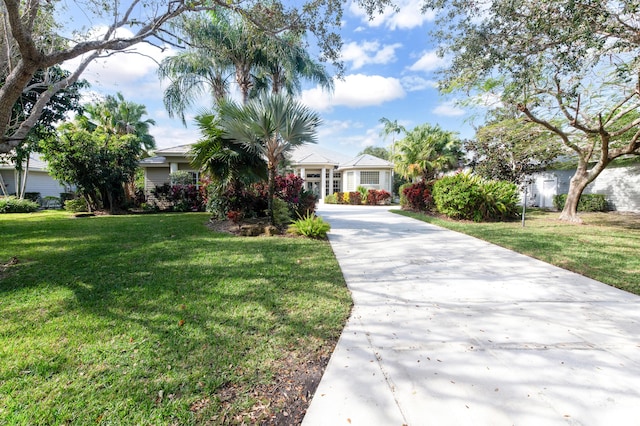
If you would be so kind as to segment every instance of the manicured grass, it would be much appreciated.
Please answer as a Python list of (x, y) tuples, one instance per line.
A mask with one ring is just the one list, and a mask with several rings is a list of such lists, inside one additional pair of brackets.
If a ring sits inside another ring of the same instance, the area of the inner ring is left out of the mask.
[(580, 214), (585, 224), (579, 225), (571, 224), (557, 220), (559, 213), (554, 212), (536, 211), (527, 212), (524, 228), (519, 221), (507, 223), (477, 223), (462, 221), (458, 222), (405, 211), (394, 212), (479, 238), (595, 279), (627, 291), (640, 295), (640, 215), (627, 215), (615, 213), (588, 213)]
[[(200, 213), (74, 218), (65, 212), (0, 215), (0, 424), (184, 424), (228, 422), (255, 404), (252, 388), (273, 381), (278, 362), (290, 355), (305, 357), (327, 350), (339, 336), (352, 304), (340, 270), (328, 242), (297, 238), (239, 238), (213, 232), (206, 227), (208, 216)], [(16, 265), (6, 266), (12, 257), (18, 258)]]

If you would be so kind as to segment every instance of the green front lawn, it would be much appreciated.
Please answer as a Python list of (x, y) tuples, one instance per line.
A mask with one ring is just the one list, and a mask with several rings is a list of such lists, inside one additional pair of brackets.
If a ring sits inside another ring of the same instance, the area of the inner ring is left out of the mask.
[(274, 383), (280, 363), (293, 357), (307, 359), (330, 350), (341, 331), (352, 302), (328, 242), (297, 238), (239, 238), (213, 232), (205, 226), (209, 215), (200, 213), (74, 218), (64, 212), (49, 211), (25, 215), (7, 214), (0, 217), (0, 424), (177, 424), (242, 422), (250, 407), (267, 402), (256, 400), (253, 388)]
[(581, 274), (627, 291), (640, 295), (640, 215), (627, 215), (615, 213), (584, 213), (580, 214), (584, 221), (582, 225), (572, 224), (558, 220), (559, 212), (533, 211), (527, 212), (524, 228), (520, 222), (479, 223), (447, 220), (418, 213), (395, 211), (397, 213), (470, 235)]

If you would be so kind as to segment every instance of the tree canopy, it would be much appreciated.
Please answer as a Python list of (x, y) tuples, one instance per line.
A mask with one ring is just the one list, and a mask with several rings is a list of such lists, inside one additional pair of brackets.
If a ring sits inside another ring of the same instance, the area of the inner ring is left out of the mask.
[(441, 74), (441, 88), (446, 91), (463, 91), (472, 95), (492, 94), (500, 97), (502, 104), (516, 108), (526, 120), (555, 135), (577, 158), (579, 164), (570, 184), (569, 193), (561, 218), (577, 222), (577, 203), (583, 190), (614, 159), (627, 154), (640, 153), (640, 116), (636, 113), (640, 108), (640, 36), (640, 10), (637, 2), (629, 0), (468, 0), (427, 0), (425, 5), (439, 10), (439, 29), (436, 33), (451, 64)]
[[(276, 38), (284, 31), (302, 36), (311, 33), (321, 52), (321, 59), (333, 62), (341, 69), (339, 60), (341, 41), (338, 31), (340, 27), (344, 2), (340, 0), (309, 0), (293, 5), (283, 0), (235, 2), (224, 0), (175, 0), (168, 2), (153, 0), (133, 0), (124, 6), (116, 0), (79, 2), (2, 0), (0, 10), (5, 18), (0, 25), (0, 56), (2, 60), (0, 70), (0, 152), (9, 152), (23, 144), (27, 134), (36, 124), (42, 112), (54, 94), (74, 83), (94, 59), (126, 50), (140, 42), (148, 42), (162, 47), (167, 44), (180, 44), (181, 40), (175, 37), (169, 24), (175, 18), (185, 13), (222, 8), (242, 15), (255, 27)], [(66, 77), (56, 82), (48, 81), (38, 87), (44, 87), (28, 117), (18, 122), (11, 121), (13, 107), (20, 97), (35, 89), (28, 84), (36, 73), (75, 58), (80, 58), (79, 66)], [(358, 4), (371, 16), (390, 4), (391, 0), (356, 0)], [(64, 22), (66, 6), (78, 11), (77, 15), (87, 17), (85, 22)], [(108, 23), (100, 29), (91, 26), (95, 22)]]

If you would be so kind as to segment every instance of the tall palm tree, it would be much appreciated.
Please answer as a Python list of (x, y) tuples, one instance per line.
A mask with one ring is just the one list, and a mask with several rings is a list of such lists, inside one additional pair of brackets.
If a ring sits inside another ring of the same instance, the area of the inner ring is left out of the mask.
[(263, 59), (257, 68), (253, 93), (257, 94), (270, 89), (272, 93), (277, 94), (283, 91), (290, 95), (296, 95), (302, 92), (301, 78), (317, 84), (322, 88), (330, 91), (334, 89), (333, 79), (324, 66), (312, 58), (304, 47), (302, 39), (292, 33), (288, 33), (279, 38), (269, 38), (265, 39), (261, 48)]
[(274, 224), (273, 209), (273, 201), (275, 193), (275, 179), (278, 167), (285, 154), (294, 147), (306, 143), (316, 143), (316, 129), (322, 123), (318, 114), (290, 97), (280, 94), (263, 94), (259, 98), (253, 99), (244, 105), (240, 105), (234, 102), (224, 102), (220, 107), (220, 124), (225, 136), (242, 144), (251, 152), (260, 157), (266, 159), (268, 174), (268, 205), (270, 222)]
[(85, 109), (94, 125), (104, 128), (108, 133), (120, 135), (132, 134), (136, 136), (141, 147), (146, 151), (148, 151), (155, 148), (155, 140), (153, 136), (149, 134), (150, 126), (155, 124), (154, 119), (147, 119), (143, 120), (143, 116), (147, 114), (146, 106), (132, 102), (126, 101), (122, 93), (118, 92), (115, 97), (110, 95), (106, 97), (104, 101), (94, 104), (87, 105)]
[(405, 178), (415, 181), (419, 179), (429, 180), (434, 178), (438, 173), (447, 171), (457, 166), (461, 158), (461, 142), (454, 132), (443, 131), (439, 126), (433, 126), (425, 124), (416, 127), (407, 133), (404, 139), (400, 140), (395, 143), (394, 163), (397, 171)]
[(215, 102), (219, 102), (227, 95), (229, 87), (229, 78), (233, 71), (232, 65), (219, 57), (216, 52), (207, 46), (196, 48), (191, 48), (175, 56), (165, 58), (159, 66), (158, 73), (161, 79), (169, 79), (170, 83), (164, 93), (164, 105), (170, 116), (178, 115), (186, 125), (184, 112), (189, 108), (203, 95), (211, 93)]

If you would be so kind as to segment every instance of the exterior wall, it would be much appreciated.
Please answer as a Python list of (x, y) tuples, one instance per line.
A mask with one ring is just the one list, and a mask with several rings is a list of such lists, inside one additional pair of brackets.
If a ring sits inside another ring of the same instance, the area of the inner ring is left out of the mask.
[[(66, 192), (66, 188), (53, 178), (46, 172), (42, 171), (29, 171), (27, 178), (27, 185), (26, 192), (39, 192), (41, 197), (52, 196), (59, 197), (61, 192)], [(16, 174), (14, 170), (3, 170), (0, 171), (8, 193), (13, 194), (17, 193), (16, 189)]]
[[(590, 184), (585, 189), (584, 194), (604, 194), (610, 210), (640, 212), (640, 163), (624, 167), (610, 167), (606, 169)], [(553, 204), (545, 204), (545, 199), (549, 199), (549, 191), (552, 195), (568, 193), (571, 178), (576, 170), (551, 170), (536, 175), (533, 183), (529, 187), (527, 205), (553, 208)], [(550, 188), (550, 181), (555, 181), (555, 188)]]
[(170, 168), (167, 166), (165, 167), (151, 167), (145, 168), (145, 193), (149, 196), (151, 192), (156, 186), (160, 186), (166, 183), (169, 183)]
[[(361, 170), (355, 169), (353, 170), (343, 170), (341, 175), (342, 179), (342, 187), (344, 192), (355, 192), (358, 186), (362, 186), (368, 189), (385, 190), (392, 194), (393, 182), (391, 170), (375, 169), (367, 169)], [(370, 184), (362, 183), (363, 181), (361, 174), (363, 172), (375, 172), (379, 173), (379, 180), (377, 184)]]

